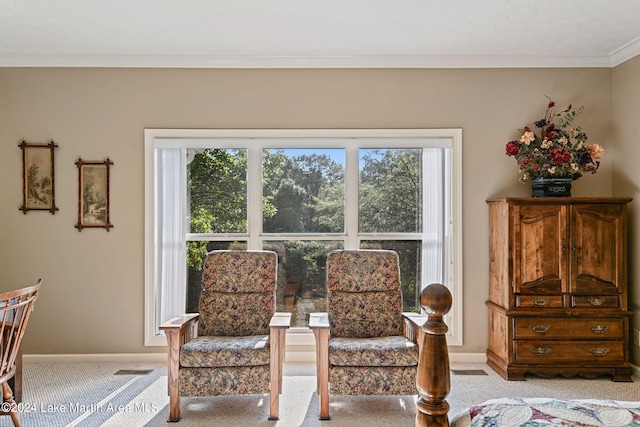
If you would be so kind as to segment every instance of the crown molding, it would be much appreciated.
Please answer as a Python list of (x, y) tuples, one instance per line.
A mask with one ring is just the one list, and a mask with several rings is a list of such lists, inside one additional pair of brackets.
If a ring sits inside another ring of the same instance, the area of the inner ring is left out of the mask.
[(640, 37), (636, 39), (619, 48), (612, 52), (611, 57), (612, 68), (613, 67), (617, 66), (630, 59), (640, 54)]
[(457, 55), (410, 56), (225, 56), (169, 55), (133, 55), (35, 54), (0, 54), (0, 67), (87, 67), (110, 68), (292, 68), (539, 68), (612, 67), (640, 53), (640, 38), (616, 51), (612, 55), (590, 56), (506, 55)]

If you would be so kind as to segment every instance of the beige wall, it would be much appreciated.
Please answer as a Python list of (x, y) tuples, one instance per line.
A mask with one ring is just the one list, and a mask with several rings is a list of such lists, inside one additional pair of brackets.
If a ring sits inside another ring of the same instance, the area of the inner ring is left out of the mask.
[[(32, 283), (40, 276), (45, 281), (25, 342), (25, 353), (135, 353), (164, 351), (143, 346), (143, 199), (143, 128), (463, 128), (464, 346), (453, 352), (484, 353), (487, 345), (487, 315), (484, 303), (488, 293), (488, 218), (485, 200), (496, 196), (530, 196), (530, 185), (519, 184), (515, 160), (504, 155), (505, 142), (519, 136), (518, 129), (543, 115), (549, 94), (560, 105), (585, 105), (585, 112), (579, 119), (591, 141), (601, 143), (606, 151), (601, 170), (574, 183), (574, 196), (612, 196), (612, 181), (626, 183), (618, 192), (634, 196), (633, 176), (612, 176), (614, 160), (626, 165), (629, 174), (639, 174), (627, 155), (614, 153), (611, 125), (612, 69), (487, 69), (323, 70), (53, 69), (5, 68), (0, 71), (0, 225), (0, 291)], [(17, 144), (23, 139), (32, 142), (56, 141), (56, 200), (60, 210), (55, 214), (21, 211), (21, 152)], [(98, 160), (112, 158), (111, 216), (114, 227), (110, 232), (95, 229), (77, 232), (77, 159)], [(630, 116), (625, 126), (629, 136), (621, 146), (634, 155), (637, 121)], [(617, 92), (624, 92), (630, 76), (638, 71), (637, 60), (629, 71), (616, 70)], [(629, 102), (637, 112), (640, 99), (637, 93)]]
[[(640, 132), (640, 55), (613, 69), (612, 88), (612, 132), (616, 145), (613, 161), (615, 165), (613, 177), (613, 194), (634, 197), (634, 201), (629, 206), (629, 301), (629, 310), (637, 312), (640, 307), (640, 290), (638, 286), (640, 279), (640, 268), (637, 262), (640, 251), (640, 171), (638, 167), (638, 161), (640, 157), (640, 146), (638, 139)], [(631, 356), (633, 364), (640, 365), (640, 348), (634, 345), (632, 338), (631, 343), (632, 351)], [(632, 319), (633, 329), (640, 329), (640, 318), (636, 314)]]

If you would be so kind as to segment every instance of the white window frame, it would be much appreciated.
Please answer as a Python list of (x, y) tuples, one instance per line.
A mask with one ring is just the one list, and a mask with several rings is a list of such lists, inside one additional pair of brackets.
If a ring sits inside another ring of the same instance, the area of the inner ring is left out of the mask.
[[(447, 249), (451, 256), (452, 269), (445, 285), (450, 289), (453, 297), (453, 307), (447, 318), (449, 329), (447, 339), (448, 345), (462, 346), (463, 302), (462, 269), (462, 128), (446, 129), (237, 129), (144, 129), (145, 157), (145, 287), (144, 346), (166, 346), (166, 337), (156, 329), (156, 322), (158, 289), (156, 284), (155, 199), (155, 149), (167, 143), (172, 146), (180, 139), (189, 140), (189, 147), (193, 146), (194, 139), (202, 139), (202, 148), (212, 145), (205, 140), (215, 139), (215, 148), (225, 148), (225, 140), (229, 148), (239, 148), (234, 141), (239, 138), (270, 139), (286, 140), (289, 145), (297, 140), (315, 138), (322, 141), (320, 148), (344, 148), (344, 138), (359, 139), (358, 145), (346, 147), (346, 162), (356, 162), (345, 169), (357, 174), (358, 148), (423, 148), (425, 143), (419, 139), (443, 139), (443, 146), (451, 146), (452, 166), (451, 181), (452, 223), (452, 236), (447, 236), (446, 245), (451, 245)], [(345, 211), (347, 237), (345, 241), (345, 248), (358, 248), (361, 240), (370, 239), (373, 235), (357, 234), (357, 213)], [(346, 178), (345, 198), (358, 198), (357, 180)], [(248, 210), (262, 207), (257, 205), (252, 207), (250, 203), (259, 204), (262, 198), (250, 196), (261, 189), (248, 188)], [(248, 174), (261, 170), (259, 156), (249, 156), (251, 163), (247, 165)], [(300, 338), (300, 344), (309, 344), (309, 333), (295, 333), (291, 338)], [(260, 238), (257, 232), (251, 234), (248, 242), (251, 247), (256, 247)], [(294, 148), (270, 141), (264, 148)], [(261, 216), (250, 216), (248, 221), (259, 221)], [(257, 144), (250, 149), (262, 149), (262, 144)], [(297, 344), (288, 340), (288, 346)], [(391, 238), (385, 232), (385, 239)], [(337, 140), (332, 147), (332, 139)]]

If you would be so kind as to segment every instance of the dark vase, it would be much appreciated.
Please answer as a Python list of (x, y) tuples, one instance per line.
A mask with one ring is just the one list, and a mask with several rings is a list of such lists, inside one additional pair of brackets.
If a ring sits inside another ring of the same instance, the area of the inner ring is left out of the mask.
[(532, 179), (532, 197), (571, 197), (571, 192), (572, 178), (551, 178), (537, 177)]

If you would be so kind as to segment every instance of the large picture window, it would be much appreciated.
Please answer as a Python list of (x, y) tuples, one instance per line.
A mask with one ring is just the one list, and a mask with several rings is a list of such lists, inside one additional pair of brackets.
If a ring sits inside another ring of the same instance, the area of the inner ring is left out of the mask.
[(454, 307), (447, 320), (450, 327), (449, 344), (462, 344), (462, 319), (460, 195), (461, 131), (457, 129), (414, 130), (159, 130), (145, 130), (146, 184), (146, 243), (145, 344), (164, 345), (166, 341), (157, 328), (161, 323), (176, 315), (197, 311), (203, 260), (207, 252), (216, 249), (268, 249), (278, 253), (277, 310), (292, 312), (293, 328), (304, 330), (308, 325), (309, 312), (326, 311), (326, 255), (333, 249), (377, 248), (394, 250), (399, 254), (404, 311), (419, 311), (419, 295), (422, 288), (433, 282), (444, 283), (454, 294)]

